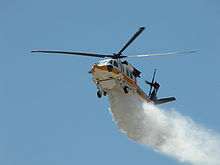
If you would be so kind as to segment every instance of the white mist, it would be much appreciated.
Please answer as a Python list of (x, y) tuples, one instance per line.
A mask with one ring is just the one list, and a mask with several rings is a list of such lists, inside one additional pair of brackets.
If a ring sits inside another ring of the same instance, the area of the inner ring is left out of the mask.
[(141, 100), (137, 96), (130, 94), (124, 94), (123, 90), (114, 89), (110, 91), (109, 97), (110, 105), (110, 110), (114, 120), (118, 126), (118, 128), (122, 131), (131, 139), (139, 143), (152, 147), (154, 150), (176, 158), (181, 162), (185, 162), (190, 163), (193, 165), (220, 165), (220, 135), (210, 130), (203, 128), (195, 123), (188, 117), (184, 116), (179, 113), (175, 111), (166, 111), (157, 107), (153, 105), (148, 104)]

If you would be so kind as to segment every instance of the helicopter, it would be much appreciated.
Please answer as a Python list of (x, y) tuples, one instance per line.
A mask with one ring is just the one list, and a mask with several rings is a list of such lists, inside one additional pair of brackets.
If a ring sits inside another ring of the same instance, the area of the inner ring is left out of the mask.
[(144, 31), (145, 27), (140, 27), (139, 29), (121, 49), (118, 53), (108, 54), (98, 54), (90, 53), (74, 52), (60, 51), (38, 50), (34, 50), (30, 52), (35, 53), (49, 53), (64, 54), (84, 56), (94, 57), (101, 58), (108, 58), (96, 62), (92, 67), (91, 71), (88, 72), (92, 74), (92, 81), (96, 84), (97, 90), (97, 95), (100, 99), (104, 94), (104, 96), (108, 95), (110, 90), (114, 88), (118, 88), (122, 90), (126, 94), (131, 93), (135, 94), (140, 98), (145, 101), (149, 103), (156, 104), (160, 104), (168, 102), (175, 101), (176, 99), (175, 97), (171, 97), (159, 99), (157, 97), (157, 93), (159, 89), (160, 84), (155, 81), (156, 68), (154, 71), (153, 77), (151, 82), (145, 80), (145, 83), (150, 86), (149, 94), (146, 94), (138, 85), (137, 80), (140, 76), (141, 72), (125, 60), (124, 61), (121, 59), (128, 58), (134, 58), (154, 56), (161, 55), (180, 54), (187, 53), (194, 53), (197, 51), (183, 52), (173, 52), (165, 53), (149, 54), (139, 55), (127, 56), (122, 54), (133, 41)]

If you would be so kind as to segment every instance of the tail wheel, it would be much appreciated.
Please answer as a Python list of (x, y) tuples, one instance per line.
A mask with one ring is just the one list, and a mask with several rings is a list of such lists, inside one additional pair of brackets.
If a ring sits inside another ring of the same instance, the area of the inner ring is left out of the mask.
[(129, 92), (129, 88), (126, 86), (123, 88), (125, 93), (128, 93)]
[(97, 91), (97, 97), (100, 98), (102, 97), (102, 95), (101, 91)]

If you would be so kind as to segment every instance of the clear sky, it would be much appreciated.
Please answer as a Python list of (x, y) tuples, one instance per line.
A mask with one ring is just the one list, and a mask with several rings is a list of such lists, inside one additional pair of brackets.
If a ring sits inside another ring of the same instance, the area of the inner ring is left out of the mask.
[(88, 72), (95, 61), (100, 59), (86, 57), (39, 54), (30, 54), (30, 50), (57, 50), (78, 51), (96, 53), (113, 53), (118, 51), (137, 30), (141, 26), (148, 27), (124, 53), (125, 55), (198, 50), (197, 54), (161, 56), (128, 60), (135, 66), (142, 71), (142, 77), (139, 81), (143, 89), (148, 92), (149, 87), (141, 83), (146, 79), (151, 79), (154, 68), (158, 70), (156, 77), (161, 86), (159, 97), (172, 96), (177, 98), (176, 102), (160, 105), (168, 111), (173, 108), (185, 115), (190, 116), (196, 123), (220, 133), (220, 111), (219, 107), (220, 89), (219, 65), (220, 57), (220, 0), (139, 0), (135, 1), (127, 0), (61, 0), (0, 0), (0, 76), (0, 165), (45, 165), (76, 164), (81, 165), (94, 164), (119, 165), (124, 164), (177, 165), (182, 164), (171, 158), (155, 152), (150, 148), (144, 147), (130, 140), (118, 130), (108, 111), (109, 104), (107, 97), (100, 99), (96, 98), (96, 89)]

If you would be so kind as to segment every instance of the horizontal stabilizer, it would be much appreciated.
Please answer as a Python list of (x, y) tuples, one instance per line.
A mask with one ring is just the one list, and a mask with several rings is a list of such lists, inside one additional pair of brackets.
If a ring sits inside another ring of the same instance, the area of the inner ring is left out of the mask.
[(164, 103), (174, 101), (177, 99), (174, 97), (169, 97), (171, 98), (167, 98), (159, 99), (155, 101), (154, 100), (154, 104), (157, 104), (155, 105)]

